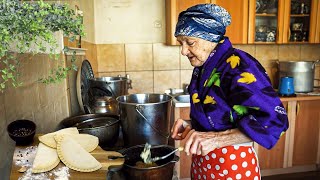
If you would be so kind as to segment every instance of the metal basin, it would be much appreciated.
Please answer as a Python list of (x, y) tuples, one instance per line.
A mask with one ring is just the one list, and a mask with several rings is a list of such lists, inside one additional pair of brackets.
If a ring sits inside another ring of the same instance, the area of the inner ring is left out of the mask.
[(184, 94), (186, 95), (179, 95), (174, 97), (175, 100), (179, 103), (190, 103), (190, 95), (188, 94)]

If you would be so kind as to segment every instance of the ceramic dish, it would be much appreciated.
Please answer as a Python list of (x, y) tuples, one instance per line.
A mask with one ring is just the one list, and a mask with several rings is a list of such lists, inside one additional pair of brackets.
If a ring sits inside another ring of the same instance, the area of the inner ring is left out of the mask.
[(77, 81), (76, 85), (77, 91), (77, 96), (80, 107), (82, 111), (86, 113), (86, 108), (89, 107), (89, 98), (88, 94), (89, 86), (89, 79), (94, 78), (94, 74), (90, 63), (88, 60), (84, 60), (82, 63), (77, 75)]

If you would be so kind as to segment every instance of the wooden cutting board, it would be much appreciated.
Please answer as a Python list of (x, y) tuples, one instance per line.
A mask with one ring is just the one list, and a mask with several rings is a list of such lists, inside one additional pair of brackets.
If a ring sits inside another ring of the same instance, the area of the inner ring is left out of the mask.
[[(117, 156), (121, 156), (121, 154), (115, 151), (106, 151), (102, 149), (102, 148), (98, 146), (95, 150), (90, 153), (102, 164), (102, 168), (96, 171), (92, 172), (80, 172), (70, 169), (69, 170), (69, 180), (98, 180), (103, 179), (105, 180), (107, 176), (108, 167), (111, 166), (120, 166), (124, 163), (124, 159), (122, 158), (111, 160), (108, 159), (108, 156), (113, 155)], [(15, 149), (14, 158), (13, 156), (11, 171), (10, 180), (16, 180), (23, 177), (29, 177), (28, 172), (21, 173), (20, 174), (19, 169), (21, 169), (21, 165), (17, 164), (17, 160), (21, 158), (20, 157), (17, 159), (17, 156), (24, 153), (26, 149), (39, 144), (38, 137), (40, 135), (36, 135), (33, 144), (29, 146), (17, 146)], [(59, 165), (52, 170), (46, 173), (47, 176), (53, 180), (57, 178), (52, 172), (59, 170), (59, 168), (65, 167), (65, 165), (60, 161)], [(33, 161), (32, 155), (30, 157), (32, 159), (28, 159), (29, 161)]]

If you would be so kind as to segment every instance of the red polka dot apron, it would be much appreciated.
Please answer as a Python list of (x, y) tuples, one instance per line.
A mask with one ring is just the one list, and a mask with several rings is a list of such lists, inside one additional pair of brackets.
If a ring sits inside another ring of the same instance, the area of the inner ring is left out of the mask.
[(200, 180), (214, 179), (219, 180), (240, 180), (238, 179), (247, 180), (261, 180), (260, 170), (257, 158), (254, 150), (252, 146), (241, 146), (235, 145), (233, 146), (228, 146), (216, 149), (209, 153), (205, 156), (197, 155), (193, 155), (192, 159), (191, 172), (191, 176), (193, 180), (199, 179)]

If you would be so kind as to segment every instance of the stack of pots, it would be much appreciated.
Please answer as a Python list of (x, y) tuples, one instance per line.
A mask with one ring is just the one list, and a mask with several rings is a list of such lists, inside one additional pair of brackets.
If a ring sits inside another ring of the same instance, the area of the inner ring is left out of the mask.
[(102, 77), (89, 79), (89, 82), (90, 86), (88, 91), (89, 101), (89, 106), (88, 111), (90, 111), (86, 113), (101, 113), (118, 114), (118, 104), (115, 99), (119, 96), (126, 95), (128, 94), (128, 89), (131, 88), (131, 81), (128, 76), (127, 74), (125, 78), (120, 76), (116, 77)]
[(315, 61), (277, 61), (277, 62), (279, 66), (279, 80), (284, 77), (292, 77), (294, 81), (293, 83), (295, 92), (304, 93), (312, 92), (315, 88), (314, 84), (315, 64), (319, 62), (319, 60)]

